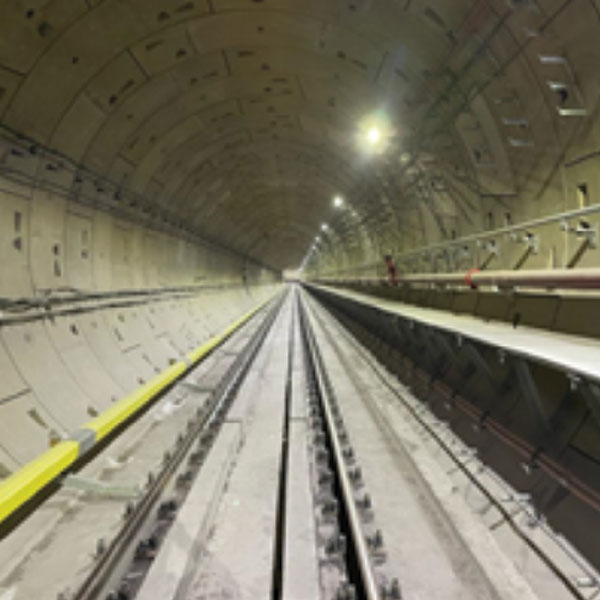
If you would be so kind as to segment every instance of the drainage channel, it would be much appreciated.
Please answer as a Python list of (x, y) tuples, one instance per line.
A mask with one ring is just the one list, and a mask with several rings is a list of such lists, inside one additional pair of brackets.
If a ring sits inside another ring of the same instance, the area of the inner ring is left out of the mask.
[(280, 470), (279, 475), (276, 526), (274, 544), (271, 600), (282, 600), (284, 585), (283, 579), (284, 575), (285, 553), (286, 540), (285, 538), (287, 513), (287, 494), (289, 455), (290, 416), (291, 410), (293, 365), (294, 361), (295, 337), (295, 325), (297, 302), (297, 293), (293, 292), (292, 316), (289, 327), (287, 371), (286, 378), (282, 435), (282, 443), (280, 459)]
[(123, 527), (112, 541), (97, 549), (97, 560), (93, 569), (73, 595), (69, 597), (75, 600), (131, 600), (135, 597), (179, 508), (183, 503), (192, 482), (200, 470), (232, 403), (236, 396), (285, 300), (285, 293), (270, 310), (244, 349), (215, 389), (205, 406), (199, 409), (194, 419), (188, 422), (186, 430), (179, 435), (172, 452), (166, 453), (161, 470), (157, 473), (149, 473), (147, 485), (143, 495), (136, 503), (128, 504), (124, 517)]
[(330, 381), (304, 304), (300, 301), (298, 305), (300, 327), (309, 396), (309, 405), (315, 457), (317, 488), (315, 493), (321, 519), (320, 534), (326, 539), (321, 571), (321, 586), (325, 591), (325, 597), (332, 597), (336, 600), (376, 600), (399, 599), (401, 595), (398, 579), (389, 579), (379, 568), (383, 543), (381, 531), (372, 529), (373, 514), (369, 496), (361, 490), (362, 476)]

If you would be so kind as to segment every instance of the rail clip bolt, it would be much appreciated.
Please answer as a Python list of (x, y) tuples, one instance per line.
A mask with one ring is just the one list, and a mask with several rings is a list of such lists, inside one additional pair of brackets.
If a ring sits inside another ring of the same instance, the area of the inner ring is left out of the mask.
[(170, 499), (172, 500), (167, 500), (163, 502), (159, 505), (158, 514), (158, 519), (172, 519), (177, 508), (177, 501)]
[(321, 514), (325, 519), (329, 519), (333, 517), (337, 514), (338, 508), (338, 502), (334, 499), (329, 499), (323, 502), (321, 509)]
[(327, 451), (323, 448), (319, 448), (316, 453), (316, 461), (320, 463), (323, 463), (327, 462), (329, 456)]
[(136, 548), (135, 555), (135, 559), (138, 560), (152, 559), (154, 557), (156, 549), (158, 545), (158, 539), (154, 536), (150, 536), (150, 537), (139, 542)]
[(135, 507), (134, 503), (132, 502), (127, 502), (125, 506), (124, 514), (124, 518), (128, 518), (133, 514)]
[(316, 445), (324, 445), (325, 441), (325, 437), (323, 432), (321, 431), (316, 431), (313, 437), (313, 444)]
[(325, 486), (331, 483), (333, 479), (331, 472), (325, 469), (320, 469), (320, 471), (318, 477), (318, 484), (321, 486)]
[(383, 545), (383, 537), (381, 532), (378, 528), (372, 536), (367, 537), (367, 541), (371, 549), (375, 550), (380, 549)]
[(343, 450), (343, 455), (346, 460), (346, 461), (351, 462), (355, 459), (353, 448), (350, 446)]
[(357, 504), (360, 509), (364, 511), (370, 510), (372, 508), (372, 504), (371, 499), (369, 494), (365, 494), (362, 499), (357, 500)]
[(102, 556), (105, 553), (107, 548), (105, 539), (100, 537), (97, 541), (96, 545), (96, 549), (95, 556), (98, 558)]
[(181, 489), (187, 486), (191, 483), (193, 476), (191, 470), (187, 470), (177, 476), (176, 483), (176, 487)]
[(398, 579), (394, 578), (391, 582), (382, 585), (381, 590), (381, 596), (383, 600), (401, 600), (402, 596), (400, 587)]
[(132, 597), (132, 593), (130, 587), (128, 583), (122, 583), (120, 587), (117, 595), (117, 599), (120, 600), (130, 600)]
[(356, 600), (357, 596), (354, 586), (348, 583), (343, 583), (338, 588), (335, 600)]
[(346, 540), (344, 535), (340, 534), (331, 537), (327, 542), (325, 550), (328, 555), (340, 554), (341, 555), (345, 554), (346, 548)]
[(354, 486), (359, 487), (362, 485), (362, 471), (360, 467), (357, 466), (349, 470), (348, 474), (350, 479)]
[(201, 450), (197, 450), (191, 454), (188, 461), (190, 465), (197, 465), (201, 463), (203, 459), (204, 455), (203, 451)]

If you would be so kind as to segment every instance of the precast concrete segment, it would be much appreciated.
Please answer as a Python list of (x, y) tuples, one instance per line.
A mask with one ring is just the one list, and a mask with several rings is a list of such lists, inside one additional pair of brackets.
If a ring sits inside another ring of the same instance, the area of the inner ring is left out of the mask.
[[(80, 444), (81, 429), (71, 441), (66, 441), (48, 451), (0, 483), (0, 522), (16, 511), (50, 482), (94, 446), (88, 443), (90, 438), (86, 436)], [(98, 442), (145, 406), (161, 392), (191, 368), (184, 361), (179, 361), (168, 368), (133, 393), (125, 397), (95, 419), (83, 425), (82, 430), (91, 432)], [(216, 336), (191, 353), (188, 358), (192, 366), (202, 359), (265, 306), (268, 300), (227, 326), (224, 332)]]
[[(290, 419), (295, 420), (306, 420), (308, 416), (308, 391), (306, 385), (306, 378), (304, 370), (304, 361), (302, 344), (297, 344), (296, 350), (293, 357), (291, 380), (292, 391), (291, 394)], [(295, 330), (295, 339), (300, 341), (301, 337), (300, 328), (298, 318), (294, 324)]]
[(243, 444), (234, 465), (215, 520), (214, 530), (206, 545), (202, 559), (186, 600), (205, 600), (216, 597), (232, 597), (250, 600), (270, 598), (273, 563), (273, 542), (276, 527), (277, 499), (286, 379), (287, 353), (292, 305), (288, 297), (257, 357), (252, 371), (242, 385), (226, 420), (240, 420), (244, 431)]
[(308, 451), (309, 433), (307, 419), (292, 418), (289, 429), (289, 459), (287, 475), (287, 509), (284, 560), (283, 587), (282, 600), (315, 600), (320, 598), (319, 573), (319, 566), (314, 512), (315, 508), (311, 491)]
[[(474, 554), (420, 475), (410, 459), (410, 453), (393, 445), (374, 418), (368, 406), (381, 391), (373, 387), (372, 376), (357, 354), (332, 343), (333, 335), (327, 335), (324, 329), (314, 317), (315, 334), (323, 355), (358, 462), (361, 467), (366, 491), (371, 497), (374, 513), (382, 530), (387, 560), (397, 575), (403, 592), (409, 598), (438, 598), (447, 600), (513, 598), (535, 598), (523, 581), (520, 586), (508, 585), (501, 589), (496, 589), (490, 584), (485, 571), (478, 562), (486, 557)], [(500, 554), (492, 540), (488, 540), (490, 556), (497, 558)]]
[(116, 403), (110, 408), (95, 419), (85, 424), (83, 428), (96, 434), (98, 440), (102, 439), (137, 412), (183, 374), (187, 368), (184, 362), (180, 362), (173, 365), (133, 392)]
[(197, 562), (201, 559), (210, 529), (214, 523), (214, 518), (231, 464), (239, 448), (242, 432), (240, 423), (225, 422), (222, 427), (215, 442), (204, 464), (174, 522), (137, 596), (137, 600), (154, 600), (158, 598), (165, 600), (185, 599), (188, 589), (189, 580), (197, 568)]
[(309, 443), (308, 402), (304, 361), (299, 320), (297, 317), (293, 322), (295, 346), (293, 352), (290, 377), (291, 396), (289, 409), (288, 454), (286, 493), (285, 545), (283, 549), (283, 566), (281, 599), (286, 600), (314, 600), (320, 597), (319, 572), (315, 510), (309, 460)]
[(346, 299), (363, 306), (373, 308), (395, 315), (410, 322), (414, 321), (454, 335), (459, 339), (464, 338), (504, 350), (509, 354), (520, 355), (533, 361), (554, 367), (561, 371), (580, 375), (588, 379), (600, 381), (598, 366), (600, 362), (600, 342), (586, 338), (524, 326), (514, 327), (508, 323), (486, 321), (472, 316), (453, 314), (442, 310), (418, 307), (371, 296), (367, 294), (321, 286), (313, 286), (316, 290)]

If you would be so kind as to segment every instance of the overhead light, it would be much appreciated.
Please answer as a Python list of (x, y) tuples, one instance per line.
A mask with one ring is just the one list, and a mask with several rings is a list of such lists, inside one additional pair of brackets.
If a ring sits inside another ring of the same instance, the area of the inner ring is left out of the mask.
[(344, 201), (342, 197), (338, 195), (334, 197), (333, 202), (334, 207), (339, 208), (340, 208), (344, 205)]
[(329, 227), (327, 223), (322, 223), (321, 225), (321, 229), (322, 231), (326, 231), (330, 228)]
[(367, 142), (373, 146), (377, 144), (381, 141), (381, 136), (382, 138), (381, 132), (378, 127), (374, 126), (367, 131)]
[(394, 135), (394, 129), (386, 112), (382, 110), (379, 110), (366, 115), (359, 121), (356, 132), (356, 138), (357, 148), (368, 155), (382, 155), (387, 150)]

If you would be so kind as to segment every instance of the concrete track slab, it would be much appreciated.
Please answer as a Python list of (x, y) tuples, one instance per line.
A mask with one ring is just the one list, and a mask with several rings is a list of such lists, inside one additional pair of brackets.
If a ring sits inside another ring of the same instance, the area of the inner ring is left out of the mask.
[(177, 513), (177, 517), (161, 547), (160, 551), (137, 596), (137, 600), (165, 600), (185, 597), (189, 583), (189, 579), (195, 572), (205, 546), (207, 537), (213, 524), (214, 514), (218, 506), (232, 461), (239, 448), (242, 430), (240, 423), (224, 423), (212, 448), (189, 492), (184, 504)]
[(272, 581), (274, 538), (276, 523), (277, 500), (284, 407), (290, 307), (289, 298), (281, 311), (261, 351), (232, 408), (234, 416), (243, 422), (244, 441), (231, 473), (221, 504), (215, 518), (214, 530), (207, 542), (200, 566), (187, 596), (187, 600), (206, 600), (217, 597), (227, 597), (246, 600), (269, 597)]
[(295, 419), (291, 421), (289, 432), (289, 458), (287, 479), (287, 493), (285, 545), (282, 600), (316, 600), (320, 597), (319, 574), (315, 521), (315, 509), (313, 501), (308, 458), (308, 426), (306, 420)]

